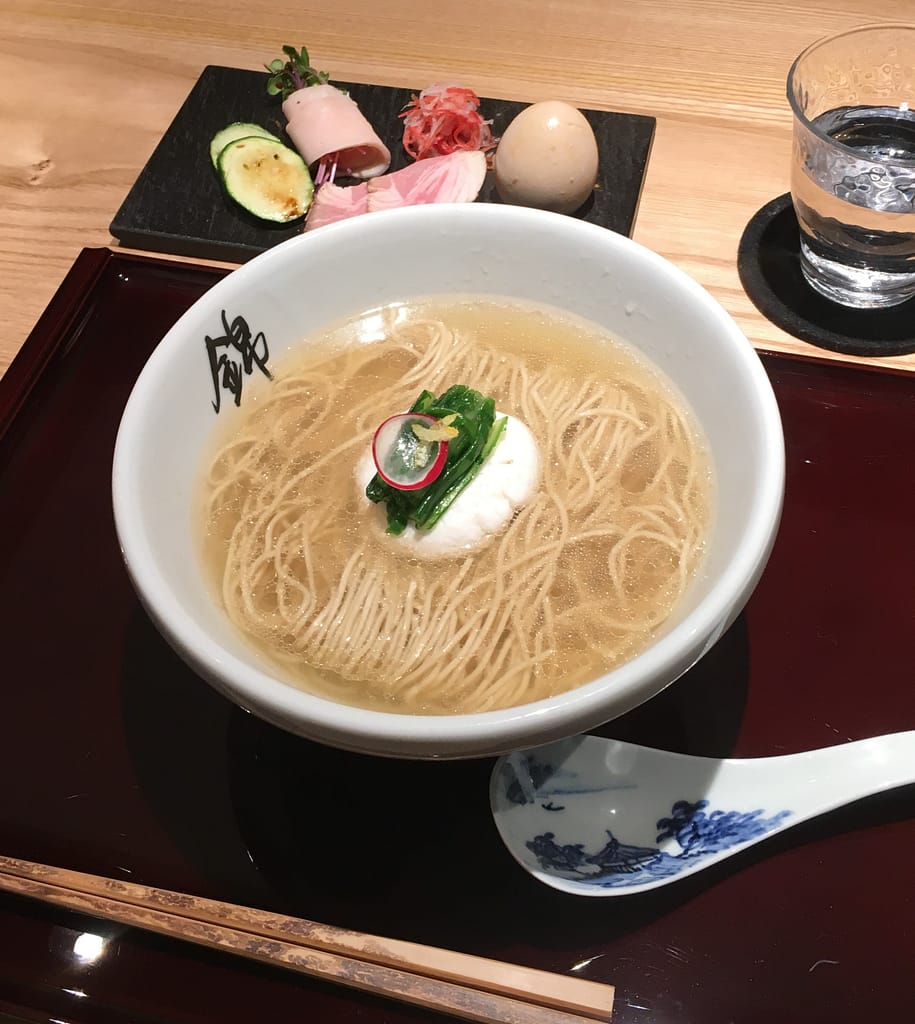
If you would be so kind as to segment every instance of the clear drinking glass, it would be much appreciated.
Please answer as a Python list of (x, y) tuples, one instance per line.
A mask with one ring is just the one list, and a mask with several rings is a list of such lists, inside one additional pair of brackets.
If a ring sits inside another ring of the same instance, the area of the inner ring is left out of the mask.
[(892, 306), (915, 296), (915, 109), (915, 62), (915, 25), (884, 24), (857, 28), (816, 42), (798, 56), (788, 74), (787, 93), (794, 115), (794, 131), (791, 194), (801, 231), (801, 262), (804, 275), (814, 289), (836, 302), (863, 309)]

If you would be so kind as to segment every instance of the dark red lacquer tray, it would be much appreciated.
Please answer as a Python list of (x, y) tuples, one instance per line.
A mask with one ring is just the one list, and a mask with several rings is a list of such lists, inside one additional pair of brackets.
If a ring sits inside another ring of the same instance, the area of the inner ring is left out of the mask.
[[(222, 275), (220, 271), (97, 250), (84, 252), (0, 386), (0, 637), (4, 708), (0, 720), (0, 853), (284, 911), (341, 925), (587, 976), (617, 985), (614, 1024), (836, 1024), (915, 1019), (911, 971), (915, 946), (915, 786), (850, 806), (667, 889), (635, 897), (590, 900), (564, 896), (529, 879), (503, 849), (488, 814), (489, 760), (436, 764), (384, 761), (333, 751), (286, 735), (227, 703), (191, 674), (159, 638), (134, 597), (121, 563), (110, 510), (109, 477), (113, 443), (125, 398), (152, 347), (183, 310)], [(704, 661), (663, 695), (604, 731), (635, 741), (709, 755), (754, 756), (787, 752), (915, 727), (912, 644), (915, 603), (915, 378), (821, 362), (764, 356), (783, 412), (789, 450), (785, 515), (772, 560), (745, 613)], [(7, 896), (0, 900), (0, 1011), (29, 1021), (242, 1022), (273, 1020), (396, 1022), (428, 1019), (428, 1014)], [(85, 931), (109, 938), (104, 955), (92, 965), (74, 957), (74, 940)]]

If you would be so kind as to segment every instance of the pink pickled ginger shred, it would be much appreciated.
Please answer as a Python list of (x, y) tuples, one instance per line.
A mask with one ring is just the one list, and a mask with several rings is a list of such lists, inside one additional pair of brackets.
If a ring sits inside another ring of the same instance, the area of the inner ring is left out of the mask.
[(403, 145), (407, 153), (416, 160), (463, 151), (487, 151), (495, 147), (496, 143), (491, 130), (491, 121), (484, 120), (478, 111), (480, 100), (473, 90), (456, 84), (438, 83), (412, 96), (410, 103), (399, 116), (404, 119)]
[(429, 158), (393, 172), (373, 178), (358, 185), (342, 187), (329, 183), (323, 185), (316, 191), (314, 201), (307, 215), (305, 231), (360, 214), (405, 206), (438, 203), (474, 202), (482, 187), (486, 172), (486, 157), (481, 151), (466, 152), (460, 151), (443, 156)]

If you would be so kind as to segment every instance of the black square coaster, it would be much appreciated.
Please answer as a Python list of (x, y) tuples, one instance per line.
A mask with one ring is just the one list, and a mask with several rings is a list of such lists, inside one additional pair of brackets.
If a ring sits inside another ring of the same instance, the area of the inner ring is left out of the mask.
[(738, 249), (738, 269), (741, 281), (749, 297), (766, 318), (795, 337), (819, 347), (845, 354), (876, 357), (901, 355), (915, 352), (915, 299), (884, 309), (854, 309), (834, 302), (816, 292), (806, 281), (800, 263), (799, 228), (789, 193), (771, 201), (756, 213), (745, 229)]

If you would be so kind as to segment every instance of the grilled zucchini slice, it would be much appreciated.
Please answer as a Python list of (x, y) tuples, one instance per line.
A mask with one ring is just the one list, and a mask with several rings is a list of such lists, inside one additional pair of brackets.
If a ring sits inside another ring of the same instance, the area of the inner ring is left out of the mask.
[(313, 181), (306, 165), (299, 154), (275, 139), (249, 136), (238, 139), (224, 147), (219, 154), (217, 169), (227, 192), (235, 201), (255, 216), (265, 220), (282, 223), (293, 221), (305, 215), (312, 202), (314, 190)]
[(244, 137), (260, 137), (273, 139), (277, 141), (281, 141), (277, 136), (257, 124), (241, 122), (234, 122), (215, 134), (210, 143), (210, 157), (214, 168), (218, 168), (218, 157), (222, 150), (230, 143)]

